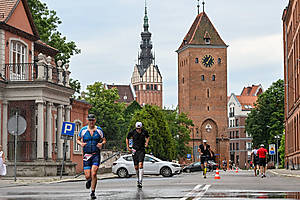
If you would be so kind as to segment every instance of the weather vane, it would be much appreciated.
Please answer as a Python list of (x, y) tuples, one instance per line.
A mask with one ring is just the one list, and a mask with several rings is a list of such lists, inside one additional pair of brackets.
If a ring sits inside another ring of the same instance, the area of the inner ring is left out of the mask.
[(205, 1), (204, 0), (203, 0), (202, 5), (203, 3), (203, 11), (204, 13)]

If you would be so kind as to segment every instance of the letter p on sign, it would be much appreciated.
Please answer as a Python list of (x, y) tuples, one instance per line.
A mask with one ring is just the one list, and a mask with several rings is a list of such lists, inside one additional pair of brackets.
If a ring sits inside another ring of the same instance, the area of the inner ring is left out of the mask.
[(63, 136), (72, 136), (73, 138), (74, 134), (75, 128), (75, 123), (67, 122), (63, 122), (61, 134)]

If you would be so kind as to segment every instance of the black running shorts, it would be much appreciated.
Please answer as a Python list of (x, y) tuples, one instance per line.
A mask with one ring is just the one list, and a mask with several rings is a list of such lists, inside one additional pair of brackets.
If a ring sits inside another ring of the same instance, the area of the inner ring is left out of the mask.
[(131, 156), (133, 157), (134, 165), (137, 166), (140, 162), (144, 162), (145, 154), (145, 150), (138, 150)]
[(259, 165), (265, 167), (266, 165), (266, 158), (259, 158)]

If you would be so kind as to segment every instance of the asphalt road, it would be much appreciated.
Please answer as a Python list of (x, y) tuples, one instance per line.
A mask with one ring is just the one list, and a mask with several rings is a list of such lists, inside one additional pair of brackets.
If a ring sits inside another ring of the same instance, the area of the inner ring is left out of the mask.
[[(217, 199), (242, 199), (240, 200), (261, 198), (266, 199), (300, 199), (300, 179), (296, 178), (276, 176), (270, 173), (266, 178), (254, 177), (252, 172), (246, 171), (239, 171), (239, 173), (232, 172), (225, 172), (221, 171), (219, 180), (214, 179), (215, 173), (210, 173), (207, 179), (203, 179), (200, 173), (181, 174), (170, 178), (164, 178), (160, 176), (147, 176), (144, 180), (143, 189), (136, 189), (136, 178), (121, 179), (117, 178), (102, 180), (98, 182), (98, 186), (96, 191), (97, 199), (118, 200), (132, 199), (135, 200), (153, 199), (157, 200), (161, 199), (165, 200), (178, 199), (176, 200)], [(22, 199), (26, 200), (37, 199), (89, 199), (89, 190), (85, 189), (85, 182), (81, 181), (77, 182), (51, 183), (33, 184), (26, 186), (0, 188), (0, 200), (16, 199), (18, 200)]]

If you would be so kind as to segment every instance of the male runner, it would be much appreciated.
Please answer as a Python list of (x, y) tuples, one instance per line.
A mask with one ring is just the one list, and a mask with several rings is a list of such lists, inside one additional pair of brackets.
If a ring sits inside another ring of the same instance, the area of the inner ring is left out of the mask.
[[(148, 147), (149, 139), (149, 135), (147, 131), (143, 129), (142, 128), (142, 123), (140, 122), (136, 122), (136, 129), (133, 130), (129, 132), (127, 137), (126, 140), (127, 150), (132, 153), (132, 155), (138, 181), (137, 182), (137, 186), (142, 189), (143, 171), (143, 165), (145, 154), (145, 147)], [(131, 138), (133, 143), (131, 148), (129, 145), (129, 141)]]
[(95, 191), (97, 183), (97, 173), (100, 163), (100, 150), (102, 147), (106, 142), (103, 132), (101, 128), (97, 126), (95, 126), (96, 120), (95, 115), (93, 114), (89, 114), (88, 117), (88, 126), (83, 127), (78, 134), (77, 143), (83, 147), (83, 151), (84, 155), (83, 158), (83, 162), (85, 177), (87, 181), (86, 183), (86, 187), (87, 189), (91, 188), (91, 195), (90, 195), (92, 199), (96, 199)]
[(261, 178), (266, 177), (265, 175), (266, 171), (267, 166), (266, 168), (267, 159), (268, 151), (264, 148), (264, 144), (261, 144), (260, 147), (262, 148), (258, 149), (257, 153), (259, 157), (259, 163), (262, 177), (261, 175)]
[(211, 160), (212, 155), (211, 154), (210, 145), (207, 144), (207, 140), (203, 140), (203, 144), (199, 145), (199, 147), (198, 152), (199, 150), (201, 157), (200, 155), (201, 161), (201, 166), (203, 170), (203, 174), (204, 178), (206, 178), (206, 174), (205, 167), (207, 170), (207, 163), (210, 158)]
[(257, 153), (257, 147), (256, 145), (252, 151), (251, 155), (253, 164), (254, 164), (254, 168), (255, 176), (259, 175), (257, 173), (257, 172), (259, 169), (259, 157)]

